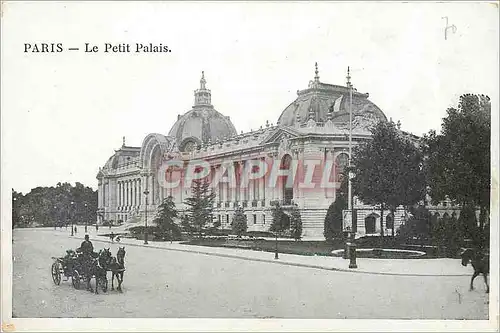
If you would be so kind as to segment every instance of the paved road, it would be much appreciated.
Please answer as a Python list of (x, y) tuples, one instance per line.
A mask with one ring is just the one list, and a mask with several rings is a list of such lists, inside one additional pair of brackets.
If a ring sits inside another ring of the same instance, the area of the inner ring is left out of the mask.
[[(125, 280), (122, 294), (114, 291), (103, 294), (95, 295), (83, 290), (74, 290), (69, 280), (58, 286), (53, 284), (50, 272), (51, 256), (62, 256), (66, 249), (79, 247), (81, 240), (68, 237), (65, 233), (31, 229), (15, 229), (14, 233), (13, 256), (13, 315), (17, 317), (122, 317), (145, 318), (159, 317), (252, 318), (274, 318), (401, 319), (488, 319), (487, 295), (480, 280), (476, 281), (477, 289), (471, 292), (467, 290), (469, 277), (436, 277), (390, 276), (330, 271), (219, 257), (140, 247), (127, 247)], [(115, 255), (119, 245), (94, 241), (94, 248), (110, 247)]]

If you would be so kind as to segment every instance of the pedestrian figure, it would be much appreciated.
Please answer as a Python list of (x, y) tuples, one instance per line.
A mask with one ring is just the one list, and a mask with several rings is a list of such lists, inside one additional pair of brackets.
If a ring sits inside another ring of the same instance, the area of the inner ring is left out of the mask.
[(111, 232), (110, 237), (112, 242), (114, 242), (114, 234), (115, 233)]
[(96, 232), (98, 232), (98, 224), (96, 224)]
[(77, 232), (77, 227), (75, 225), (74, 229), (75, 235)]

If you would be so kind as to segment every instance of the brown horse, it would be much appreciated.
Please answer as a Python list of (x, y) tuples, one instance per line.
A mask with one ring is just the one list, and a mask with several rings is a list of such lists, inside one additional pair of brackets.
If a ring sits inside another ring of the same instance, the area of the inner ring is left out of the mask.
[(122, 293), (121, 285), (123, 281), (124, 272), (125, 270), (124, 258), (126, 253), (125, 251), (125, 247), (119, 247), (116, 258), (113, 258), (113, 262), (110, 266), (110, 270), (112, 271), (112, 285), (111, 290), (114, 290), (114, 280), (115, 276), (118, 282), (117, 290)]
[(489, 272), (489, 255), (484, 253), (481, 251), (468, 248), (469, 249), (465, 249), (461, 252), (462, 264), (465, 267), (470, 262), (474, 268), (474, 272), (470, 284), (470, 290), (474, 290), (473, 283), (474, 280), (478, 275), (483, 274), (484, 279), (486, 286), (486, 293), (489, 293), (489, 287), (487, 279)]

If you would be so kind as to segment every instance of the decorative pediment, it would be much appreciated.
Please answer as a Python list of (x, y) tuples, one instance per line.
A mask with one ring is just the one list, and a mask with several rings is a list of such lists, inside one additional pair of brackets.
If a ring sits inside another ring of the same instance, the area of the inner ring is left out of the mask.
[(290, 127), (281, 128), (281, 127), (276, 129), (267, 136), (261, 143), (262, 145), (272, 143), (281, 144), (284, 140), (288, 142), (289, 142), (289, 140), (300, 136), (300, 133), (294, 129)]

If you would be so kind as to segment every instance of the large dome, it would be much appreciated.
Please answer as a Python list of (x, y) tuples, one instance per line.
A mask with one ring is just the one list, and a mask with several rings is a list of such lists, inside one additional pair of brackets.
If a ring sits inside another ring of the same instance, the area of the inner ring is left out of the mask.
[[(349, 121), (349, 91), (348, 87), (323, 83), (319, 81), (318, 71), (316, 66), (316, 74), (314, 81), (310, 81), (308, 88), (297, 92), (298, 97), (283, 111), (279, 118), (278, 123), (282, 126), (297, 126), (301, 124), (305, 124), (310, 118), (319, 123), (326, 122), (330, 117), (334, 123), (345, 123)], [(352, 99), (352, 106), (353, 116), (370, 116), (376, 119), (387, 121), (387, 119), (382, 110), (368, 99), (368, 93), (364, 94), (357, 92), (354, 88)]]
[(205, 87), (206, 82), (202, 71), (202, 77), (200, 81), (200, 89), (195, 90), (195, 104), (192, 109), (183, 115), (179, 115), (178, 119), (169, 132), (169, 136), (175, 137), (180, 151), (187, 151), (191, 150), (203, 142), (214, 142), (220, 139), (233, 136), (237, 134), (236, 130), (229, 117), (227, 117), (215, 110), (211, 103), (211, 91)]

